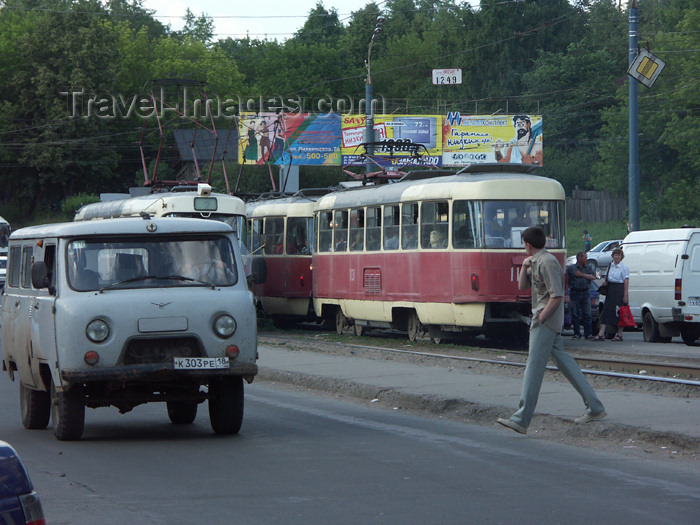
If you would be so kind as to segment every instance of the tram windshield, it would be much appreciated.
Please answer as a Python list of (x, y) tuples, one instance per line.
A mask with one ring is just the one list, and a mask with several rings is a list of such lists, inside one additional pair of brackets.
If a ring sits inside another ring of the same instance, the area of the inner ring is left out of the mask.
[(528, 227), (537, 226), (543, 229), (547, 237), (547, 248), (562, 248), (564, 244), (564, 218), (563, 203), (559, 201), (476, 201), (456, 200), (453, 205), (453, 247), (457, 249), (464, 248), (523, 248), (521, 234)]
[(9, 224), (0, 218), (0, 253), (6, 254), (8, 249), (8, 245), (9, 237), (11, 232)]
[(221, 236), (207, 236), (184, 240), (180, 237), (151, 238), (147, 241), (136, 238), (75, 239), (67, 245), (67, 274), (69, 285), (77, 291), (86, 291), (131, 288), (155, 288), (189, 286), (230, 286), (238, 282), (233, 250), (228, 238)]

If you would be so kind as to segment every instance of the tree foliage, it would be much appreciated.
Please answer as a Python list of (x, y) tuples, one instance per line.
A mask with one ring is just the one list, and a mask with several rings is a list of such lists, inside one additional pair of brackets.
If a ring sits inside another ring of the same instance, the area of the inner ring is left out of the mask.
[[(154, 80), (191, 81), (219, 100), (254, 101), (252, 108), (260, 110), (259, 100), (301, 100), (306, 111), (319, 111), (318, 99), (344, 99), (357, 111), (365, 89), (369, 45), (380, 14), (386, 19), (372, 45), (370, 68), (375, 97), (384, 99), (387, 112), (437, 114), (458, 110), (463, 114), (522, 113), (543, 114), (545, 129), (545, 174), (560, 180), (568, 191), (574, 188), (602, 189), (626, 195), (628, 167), (628, 12), (615, 0), (522, 0), (511, 2), (484, 0), (477, 6), (454, 0), (394, 0), (368, 3), (345, 20), (319, 1), (299, 30), (284, 41), (227, 38), (216, 42), (212, 18), (185, 11), (183, 29), (175, 31), (157, 21), (140, 0), (6, 0), (0, 9), (0, 160), (1, 204), (19, 214), (32, 215), (35, 201), (39, 207), (57, 206), (71, 195), (125, 190), (142, 179), (138, 144), (143, 129), (148, 139), (147, 166), (153, 165), (161, 128), (153, 118), (144, 120), (131, 102), (149, 94)], [(652, 89), (639, 88), (640, 164), (643, 215), (657, 219), (700, 215), (700, 163), (700, 89), (700, 10), (696, 0), (639, 0), (641, 43), (666, 61), (667, 66)], [(463, 84), (456, 86), (433, 86), (429, 78), (433, 68), (462, 68)], [(163, 169), (177, 174), (179, 160), (176, 151), (163, 151)], [(269, 177), (260, 169), (262, 180), (248, 185), (266, 187)], [(329, 176), (308, 168), (308, 180)], [(220, 117), (216, 126), (227, 130), (232, 120)], [(230, 179), (241, 170), (236, 166), (227, 170)], [(112, 114), (117, 99), (124, 114)], [(189, 93), (188, 103), (200, 97), (199, 91)], [(215, 179), (223, 184), (221, 169), (216, 168)]]

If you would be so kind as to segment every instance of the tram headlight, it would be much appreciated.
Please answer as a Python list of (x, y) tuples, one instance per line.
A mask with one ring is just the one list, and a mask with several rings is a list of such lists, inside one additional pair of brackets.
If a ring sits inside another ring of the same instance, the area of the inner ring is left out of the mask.
[(86, 335), (91, 341), (96, 343), (100, 343), (107, 339), (110, 333), (110, 329), (108, 323), (101, 319), (96, 319), (87, 324), (86, 330)]
[(236, 330), (237, 326), (235, 319), (227, 314), (225, 314), (220, 316), (215, 320), (214, 325), (214, 331), (216, 335), (222, 338), (227, 338), (234, 334)]

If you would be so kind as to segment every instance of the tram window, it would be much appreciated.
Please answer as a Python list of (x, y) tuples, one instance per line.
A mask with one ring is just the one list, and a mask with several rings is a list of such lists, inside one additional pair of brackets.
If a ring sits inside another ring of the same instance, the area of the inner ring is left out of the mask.
[(562, 203), (555, 201), (512, 201), (487, 201), (483, 203), (483, 213), (482, 217), (484, 238), (483, 243), (475, 243), (486, 248), (523, 248), (521, 236), (526, 227), (535, 226), (542, 228), (547, 236), (547, 247), (563, 247), (563, 233), (560, 227), (558, 217), (562, 216)]
[(263, 219), (254, 219), (251, 224), (252, 250), (252, 255), (259, 255), (264, 246), (263, 225)]
[(416, 249), (418, 246), (418, 203), (408, 203), (402, 205), (401, 228), (401, 243), (402, 249)]
[(479, 203), (472, 201), (454, 201), (453, 206), (453, 248), (460, 249), (473, 248), (481, 244), (480, 239), (481, 235), (479, 221)]
[(264, 230), (264, 236), (265, 242), (264, 253), (269, 255), (274, 254), (280, 254), (284, 253), (284, 218), (268, 218), (265, 219)]
[(328, 211), (329, 212), (320, 212), (318, 216), (319, 218), (318, 225), (319, 237), (318, 252), (327, 252), (332, 251), (332, 245), (333, 223), (332, 212)]
[(399, 205), (384, 206), (384, 244), (383, 246), (385, 250), (394, 250), (398, 249), (399, 225), (400, 216), (399, 215)]
[(427, 249), (438, 249), (447, 247), (448, 237), (449, 207), (447, 201), (438, 201), (434, 202), (425, 202), (421, 204), (421, 247)]
[(364, 209), (353, 209), (350, 213), (350, 251), (362, 251), (364, 248), (364, 232), (365, 220)]
[(307, 227), (308, 229), (308, 219), (304, 217), (289, 217), (287, 220), (286, 245), (286, 254), (309, 254), (310, 252), (308, 242)]
[(372, 208), (367, 208), (366, 213), (366, 237), (367, 235), (366, 248), (369, 251), (375, 251), (380, 249), (381, 245), (381, 208), (377, 207)]
[(309, 254), (313, 253), (313, 249), (314, 243), (313, 244), (314, 236), (314, 220), (312, 217), (308, 217), (304, 220), (306, 220), (306, 232), (307, 237), (306, 241), (306, 245), (309, 251), (308, 252)]
[(334, 212), (333, 231), (334, 235), (333, 239), (334, 249), (336, 251), (347, 251), (348, 229), (348, 212), (345, 210), (337, 210)]

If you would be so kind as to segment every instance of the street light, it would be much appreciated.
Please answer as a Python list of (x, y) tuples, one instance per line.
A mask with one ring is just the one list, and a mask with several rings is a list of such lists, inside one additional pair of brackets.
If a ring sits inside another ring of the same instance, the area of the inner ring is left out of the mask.
[[(374, 146), (368, 143), (374, 142), (374, 131), (373, 127), (374, 121), (372, 104), (373, 96), (373, 92), (370, 67), (372, 45), (381, 32), (383, 24), (385, 20), (384, 16), (379, 15), (376, 21), (376, 25), (368, 47), (368, 55), (366, 63), (367, 72), (365, 101), (366, 107), (366, 123), (365, 132), (366, 154), (371, 155), (374, 153)], [(369, 159), (367, 159), (366, 169), (366, 173), (370, 173), (372, 169)]]

